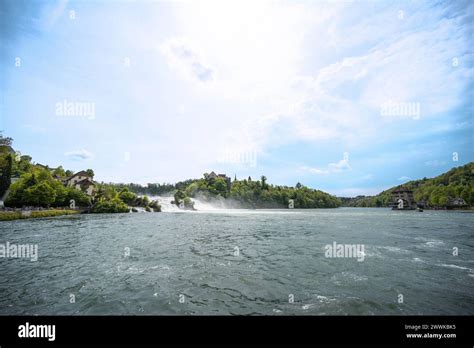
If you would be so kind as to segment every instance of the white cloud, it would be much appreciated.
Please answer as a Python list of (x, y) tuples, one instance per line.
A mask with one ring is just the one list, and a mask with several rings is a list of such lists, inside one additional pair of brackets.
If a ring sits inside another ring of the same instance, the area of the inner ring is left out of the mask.
[(338, 189), (334, 189), (324, 190), (326, 191), (333, 195), (335, 195), (339, 197), (354, 197), (362, 195), (375, 195), (387, 188), (379, 187), (370, 187), (372, 188), (366, 187), (350, 187), (352, 188)]
[(79, 149), (81, 150), (70, 151), (65, 153), (65, 157), (66, 156), (71, 159), (76, 161), (80, 161), (92, 159), (94, 158), (94, 155), (90, 152), (84, 149)]
[(300, 166), (300, 170), (308, 172), (313, 174), (320, 175), (325, 175), (334, 173), (338, 173), (343, 171), (350, 170), (352, 169), (347, 158), (345, 158), (335, 163), (329, 163), (326, 168), (319, 168), (304, 166)]
[[(142, 145), (152, 148), (166, 166), (159, 166), (159, 172), (168, 177), (176, 178), (177, 168), (186, 163), (178, 172), (199, 173), (215, 165), (222, 156), (219, 150), (226, 149), (231, 153), (257, 152), (259, 157), (273, 149), (290, 143), (339, 143), (345, 148), (372, 145), (374, 141), (382, 145), (395, 140), (400, 124), (413, 123), (412, 134), (418, 134), (421, 122), (415, 123), (410, 117), (395, 121), (380, 116), (380, 105), (387, 100), (421, 103), (422, 120), (457, 106), (464, 92), (463, 81), (472, 73), (466, 61), (461, 24), (455, 16), (443, 18), (439, 10), (423, 9), (431, 13), (430, 21), (419, 21), (426, 18), (423, 11), (406, 11), (406, 19), (401, 24), (392, 5), (379, 3), (375, 14), (368, 16), (366, 6), (344, 2), (311, 4), (307, 3), (253, 1), (200, 1), (174, 7), (169, 30), (160, 31), (148, 22), (142, 35), (134, 39), (157, 48), (176, 75), (166, 74), (166, 85), (158, 83), (153, 88), (139, 80), (132, 92), (140, 104), (140, 114), (157, 115), (144, 121), (148, 136)], [(304, 166), (302, 170), (318, 175), (325, 175), (351, 169), (349, 163), (342, 160), (322, 167)], [(166, 107), (154, 98), (158, 90), (172, 104), (174, 117), (168, 117)], [(453, 55), (459, 56), (461, 64), (455, 68), (450, 64)], [(150, 65), (150, 72), (159, 71), (156, 77), (163, 77), (161, 67)], [(174, 82), (175, 75), (191, 83), (183, 89), (183, 81)]]
[(446, 161), (434, 160), (429, 160), (431, 161), (427, 161), (426, 160), (425, 165), (429, 166), (436, 167), (442, 166), (446, 164)]
[[(350, 3), (320, 5), (265, 2), (235, 2), (203, 1), (198, 4), (183, 6), (177, 12), (181, 33), (186, 39), (168, 39), (161, 46), (161, 50), (172, 66), (189, 78), (200, 81), (199, 76), (212, 76), (212, 84), (204, 83), (198, 84), (206, 87), (205, 91), (199, 90), (200, 95), (211, 99), (236, 101), (246, 105), (240, 114), (225, 113), (226, 121), (233, 126), (231, 131), (222, 130), (219, 139), (213, 139), (217, 147), (220, 140), (239, 148), (254, 148), (263, 153), (267, 148), (298, 141), (317, 142), (336, 139), (346, 146), (367, 145), (383, 131), (389, 137), (401, 123), (394, 125), (391, 120), (381, 116), (380, 106), (388, 101), (420, 103), (422, 119), (451, 109), (459, 104), (464, 89), (463, 82), (472, 72), (468, 65), (453, 67), (450, 63), (453, 55), (464, 57), (465, 39), (459, 32), (462, 28), (456, 18), (441, 19), (444, 13), (437, 9), (416, 8), (406, 9), (404, 22), (399, 20), (397, 6), (378, 4), (376, 16), (353, 16), (362, 8)], [(207, 121), (209, 125), (222, 119), (220, 113)], [(205, 52), (211, 64), (196, 52)], [(427, 19), (421, 23), (411, 19), (415, 17)], [(315, 174), (329, 169), (314, 168)], [(399, 122), (413, 122), (413, 116)], [(215, 79), (215, 71), (219, 71), (219, 78)]]
[(192, 48), (190, 44), (183, 39), (179, 38), (171, 38), (162, 43), (159, 47), (159, 49), (166, 58), (169, 65), (181, 73), (185, 77), (202, 82), (208, 82), (213, 80), (216, 74), (215, 70), (208, 65), (204, 60), (201, 55), (197, 53), (196, 49)]
[(409, 181), (413, 179), (407, 176), (403, 176), (401, 177), (400, 177), (396, 180), (401, 181)]
[(365, 174), (367, 175), (363, 175), (361, 178), (361, 180), (371, 180), (375, 177), (374, 176), (373, 174)]
[[(468, 53), (468, 45), (458, 18), (443, 18), (444, 13), (430, 9), (430, 21), (421, 25), (419, 21), (406, 21), (401, 24), (396, 17), (397, 12), (390, 7), (377, 13), (377, 18), (371, 17), (372, 23), (365, 19), (347, 26), (337, 27), (338, 35), (347, 35), (346, 31), (356, 32), (360, 34), (357, 40), (370, 43), (356, 56), (351, 48), (353, 42), (340, 39), (339, 51), (346, 51), (349, 55), (335, 62), (322, 67), (314, 74), (301, 75), (287, 81), (287, 90), (274, 98), (279, 100), (280, 115), (259, 136), (260, 140), (277, 138), (280, 143), (305, 140), (313, 143), (329, 139), (337, 139), (346, 144), (368, 144), (382, 132), (389, 134), (396, 133), (396, 128), (406, 122), (435, 116), (459, 106), (465, 93), (466, 84), (474, 74), (468, 62), (473, 58)], [(404, 116), (397, 125), (381, 115), (381, 107), (389, 102), (416, 107), (416, 114)], [(349, 14), (344, 10), (330, 14), (326, 20), (336, 22)], [(379, 33), (372, 31), (379, 27), (390, 40), (378, 41)], [(455, 67), (451, 64), (454, 55), (465, 64)], [(309, 47), (321, 51), (326, 45), (321, 42)], [(422, 8), (409, 15), (425, 18)], [(404, 25), (405, 35), (400, 34), (400, 24)], [(279, 131), (278, 136), (266, 134)], [(300, 53), (305, 55), (305, 49), (301, 47)]]
[(331, 163), (328, 165), (328, 169), (333, 172), (339, 172), (352, 169), (349, 163), (348, 159), (343, 159), (335, 163)]
[(44, 30), (50, 30), (64, 13), (69, 1), (67, 0), (58, 0), (56, 1), (46, 2), (44, 7), (42, 11), (42, 16), (43, 20), (42, 25)]

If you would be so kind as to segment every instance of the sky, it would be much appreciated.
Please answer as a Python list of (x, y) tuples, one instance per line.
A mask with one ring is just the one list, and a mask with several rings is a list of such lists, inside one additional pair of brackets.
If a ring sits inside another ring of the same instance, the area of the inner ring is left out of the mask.
[(265, 175), (270, 183), (293, 186), (298, 182), (340, 196), (370, 195), (414, 179), (434, 176), (474, 160), (473, 142), (474, 2), (470, 1), (159, 1), (34, 1), (2, 0), (0, 4), (0, 131), (14, 139), (13, 147), (38, 163), (77, 171), (92, 167), (97, 181), (146, 183), (169, 182), (202, 177), (203, 173), (213, 171), (241, 179)]

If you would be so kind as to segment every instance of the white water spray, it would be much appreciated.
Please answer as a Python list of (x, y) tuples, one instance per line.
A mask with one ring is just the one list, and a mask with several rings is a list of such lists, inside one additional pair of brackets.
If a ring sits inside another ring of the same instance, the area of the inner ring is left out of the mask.
[[(189, 210), (180, 209), (177, 205), (170, 203), (175, 200), (173, 196), (148, 196), (150, 200), (156, 200), (161, 206), (162, 212), (191, 212)], [(212, 204), (196, 198), (191, 198), (194, 203), (194, 208), (198, 211), (220, 210), (219, 208)]]

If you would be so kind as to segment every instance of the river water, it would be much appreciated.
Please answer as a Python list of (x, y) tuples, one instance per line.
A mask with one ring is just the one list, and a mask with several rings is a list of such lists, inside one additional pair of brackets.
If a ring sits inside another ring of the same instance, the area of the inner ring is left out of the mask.
[[(207, 211), (86, 215), (0, 222), (0, 244), (38, 244), (38, 261), (25, 258), (0, 258), (0, 314), (136, 314), (140, 315), (181, 314), (324, 315), (414, 314), (474, 314), (474, 214), (442, 211), (399, 212), (386, 209), (341, 208), (309, 210), (212, 210)], [(339, 244), (363, 246), (363, 257), (327, 257), (325, 245)]]

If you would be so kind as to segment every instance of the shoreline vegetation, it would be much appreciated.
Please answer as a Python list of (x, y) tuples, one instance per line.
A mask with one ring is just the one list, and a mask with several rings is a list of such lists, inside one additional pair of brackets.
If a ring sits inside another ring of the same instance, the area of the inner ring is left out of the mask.
[[(414, 201), (423, 203), (424, 209), (435, 210), (441, 210), (452, 209), (469, 211), (474, 209), (474, 162), (470, 162), (462, 166), (456, 167), (440, 175), (433, 178), (425, 178), (417, 180), (412, 180), (384, 191), (374, 196), (359, 196), (351, 198), (341, 197), (342, 206), (349, 207), (388, 207), (392, 202), (392, 191), (403, 187), (413, 191)], [(461, 199), (466, 203), (461, 206), (457, 206), (451, 203), (456, 199)]]
[(43, 218), (50, 217), (55, 217), (59, 216), (80, 214), (82, 212), (78, 210), (62, 209), (46, 209), (44, 210), (24, 210), (4, 211), (0, 211), (0, 221), (7, 221), (23, 219)]
[[(350, 207), (390, 207), (392, 203), (391, 192), (402, 186), (412, 190), (416, 201), (423, 201), (425, 209), (460, 209), (471, 212), (474, 205), (474, 189), (472, 183), (474, 175), (474, 162), (455, 168), (434, 178), (411, 181), (384, 191), (375, 196), (337, 197), (325, 192), (307, 187), (298, 182), (294, 187), (269, 184), (263, 174), (257, 181), (250, 178), (238, 180), (236, 176), (232, 180), (224, 174), (206, 173), (199, 179), (191, 179), (173, 184), (164, 184), (150, 183), (145, 186), (132, 183), (100, 183), (93, 181), (94, 173), (92, 169), (74, 173), (61, 167), (53, 168), (33, 162), (31, 157), (14, 151), (11, 145), (13, 140), (2, 136), (0, 131), (0, 221), (18, 219), (54, 216), (82, 213), (134, 213), (142, 209), (146, 212), (161, 212), (161, 207), (158, 201), (151, 201), (147, 195), (160, 196), (171, 196), (175, 199), (171, 203), (183, 210), (195, 210), (193, 198), (225, 208), (234, 209), (304, 209)], [(462, 199), (466, 204), (462, 206), (449, 206), (453, 199)]]
[(61, 166), (53, 168), (37, 163), (32, 162), (32, 157), (20, 154), (12, 148), (13, 138), (3, 137), (0, 131), (0, 206), (3, 219), (25, 218), (32, 217), (65, 215), (69, 211), (76, 211), (82, 213), (121, 213), (136, 212), (139, 206), (148, 212), (161, 212), (161, 207), (157, 201), (151, 201), (146, 197), (140, 197), (127, 189), (117, 191), (113, 186), (93, 181), (94, 174), (93, 170), (89, 169), (75, 173), (69, 170), (64, 170)]

